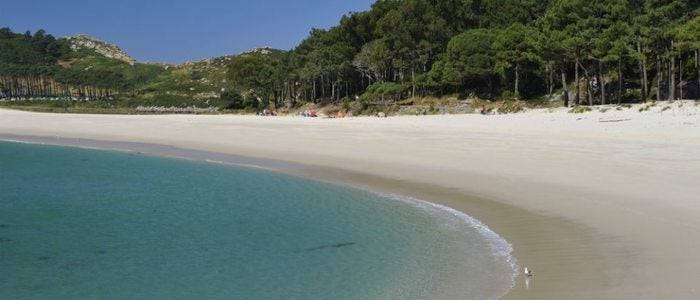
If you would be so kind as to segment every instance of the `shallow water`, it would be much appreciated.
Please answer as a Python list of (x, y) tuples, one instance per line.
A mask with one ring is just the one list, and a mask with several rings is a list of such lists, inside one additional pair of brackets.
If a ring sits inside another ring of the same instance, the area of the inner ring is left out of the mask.
[(119, 299), (166, 298), (179, 299), (203, 298), (212, 299), (394, 299), (455, 298), (487, 299), (502, 296), (512, 285), (514, 272), (510, 246), (487, 228), (464, 214), (425, 202), (393, 196), (381, 196), (358, 190), (321, 183), (265, 171), (175, 159), (142, 156), (131, 153), (0, 142), (0, 279), (0, 298), (86, 298)]

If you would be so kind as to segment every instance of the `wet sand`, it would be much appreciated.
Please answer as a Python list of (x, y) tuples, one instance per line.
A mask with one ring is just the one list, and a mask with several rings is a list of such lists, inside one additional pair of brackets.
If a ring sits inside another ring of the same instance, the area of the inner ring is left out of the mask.
[[(700, 297), (700, 260), (696, 256), (700, 235), (700, 134), (698, 114), (686, 106), (664, 112), (639, 113), (634, 111), (577, 115), (558, 112), (539, 112), (502, 116), (458, 116), (404, 117), (384, 119), (362, 118), (335, 120), (288, 118), (260, 118), (249, 116), (113, 116), (45, 114), (0, 110), (0, 139), (13, 139), (54, 144), (130, 150), (150, 154), (256, 165), (288, 173), (380, 191), (401, 194), (446, 205), (462, 211), (480, 220), (513, 244), (519, 264), (534, 269), (535, 277), (527, 281), (522, 275), (507, 298), (520, 299), (662, 298), (689, 299)], [(600, 122), (608, 118), (631, 119), (623, 122)]]

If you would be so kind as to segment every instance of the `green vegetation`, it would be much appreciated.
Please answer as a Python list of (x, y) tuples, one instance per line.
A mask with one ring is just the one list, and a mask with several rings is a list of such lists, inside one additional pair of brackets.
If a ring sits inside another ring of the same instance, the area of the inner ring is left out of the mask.
[(589, 107), (583, 106), (574, 106), (569, 112), (569, 113), (573, 113), (578, 114), (592, 111), (593, 110)]
[(5, 28), (0, 30), (0, 98), (50, 98), (104, 101), (115, 107), (163, 106), (168, 107), (215, 107), (225, 110), (257, 111), (266, 108), (284, 110), (312, 103), (358, 113), (388, 112), (424, 114), (450, 111), (444, 105), (464, 105), (458, 101), (423, 104), (421, 99), (468, 99), (476, 103), (486, 100), (499, 100), (497, 105), (483, 104), (481, 111), (516, 112), (533, 105), (550, 106), (552, 102), (574, 107), (571, 112), (585, 112), (583, 105), (642, 102), (653, 99), (658, 100), (700, 97), (700, 2), (689, 0), (556, 0), (540, 1), (500, 0), (466, 1), (438, 0), (377, 0), (369, 11), (347, 14), (331, 29), (314, 29), (296, 48), (289, 51), (260, 48), (235, 56), (229, 56), (176, 66), (131, 63), (107, 57), (89, 49), (71, 50), (71, 40), (54, 38), (44, 32), (17, 34)]
[[(687, 0), (609, 0), (599, 1), (577, 0), (528, 1), (503, 0), (469, 1), (379, 0), (368, 11), (353, 13), (342, 18), (339, 25), (327, 30), (316, 29), (296, 48), (271, 62), (257, 62), (270, 68), (246, 69), (254, 72), (231, 72), (232, 78), (251, 89), (267, 90), (273, 105), (292, 105), (298, 101), (318, 103), (341, 103), (358, 98), (366, 108), (381, 103), (388, 108), (407, 99), (423, 97), (442, 97), (456, 94), (459, 98), (517, 100), (557, 99), (568, 106), (647, 101), (655, 96), (658, 100), (698, 97), (697, 85), (688, 84), (691, 79), (700, 80), (698, 56), (700, 33), (700, 2)], [(686, 86), (694, 86), (694, 91), (683, 91)], [(267, 82), (253, 83), (262, 76)]]
[(58, 100), (39, 100), (41, 101), (4, 102), (0, 102), (0, 107), (26, 110), (40, 112), (67, 113), (85, 113), (108, 114), (134, 114), (139, 112), (134, 108), (129, 107), (117, 102), (113, 101), (100, 100), (88, 101)]
[(148, 82), (156, 78), (164, 69), (159, 66), (142, 64), (130, 65), (121, 61), (108, 58), (89, 49), (71, 50), (70, 43), (64, 39), (57, 39), (41, 30), (34, 33), (16, 34), (4, 27), (0, 32), (0, 95), (9, 98), (46, 98), (103, 100), (112, 98), (114, 95), (133, 94)]

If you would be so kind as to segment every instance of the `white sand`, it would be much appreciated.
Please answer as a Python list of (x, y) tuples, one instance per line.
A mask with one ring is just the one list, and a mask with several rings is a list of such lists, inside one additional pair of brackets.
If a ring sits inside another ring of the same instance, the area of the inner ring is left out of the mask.
[[(412, 183), (430, 184), (462, 195), (475, 196), (522, 210), (528, 216), (520, 218), (511, 213), (469, 212), (469, 205), (456, 200), (438, 200), (479, 218), (513, 243), (520, 263), (535, 269), (536, 275), (528, 290), (521, 284), (509, 295), (514, 298), (662, 298), (685, 299), (700, 298), (700, 139), (700, 107), (691, 102), (658, 103), (646, 112), (639, 112), (639, 105), (629, 109), (572, 114), (563, 109), (530, 111), (525, 113), (492, 116), (468, 115), (378, 118), (310, 119), (296, 117), (216, 116), (173, 115), (151, 116), (50, 114), (0, 110), (0, 134), (8, 134), (152, 143), (262, 158), (271, 158), (345, 170)], [(581, 236), (557, 235), (572, 225)], [(536, 225), (539, 217), (558, 221)]]

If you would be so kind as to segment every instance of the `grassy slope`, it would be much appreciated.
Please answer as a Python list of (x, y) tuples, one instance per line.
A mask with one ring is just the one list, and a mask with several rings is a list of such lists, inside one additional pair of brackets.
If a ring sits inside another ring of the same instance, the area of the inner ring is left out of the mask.
[(41, 111), (64, 111), (79, 112), (83, 111), (98, 112), (131, 112), (139, 106), (186, 107), (193, 106), (200, 107), (221, 106), (219, 98), (221, 91), (233, 88), (226, 78), (227, 64), (231, 57), (222, 57), (174, 66), (138, 63), (133, 66), (121, 61), (105, 57), (91, 50), (84, 49), (72, 53), (58, 63), (62, 68), (78, 74), (82, 73), (106, 71), (116, 73), (123, 78), (125, 89), (111, 101), (96, 101), (89, 103), (74, 101), (50, 101), (0, 102), (0, 106)]
[(231, 59), (228, 57), (221, 57), (217, 58), (175, 66), (168, 66), (165, 71), (161, 73), (155, 78), (139, 90), (134, 102), (146, 106), (177, 106), (179, 107), (188, 106), (207, 107), (220, 105), (219, 96), (222, 91), (232, 89), (233, 87), (226, 78), (227, 66), (227, 62)]

